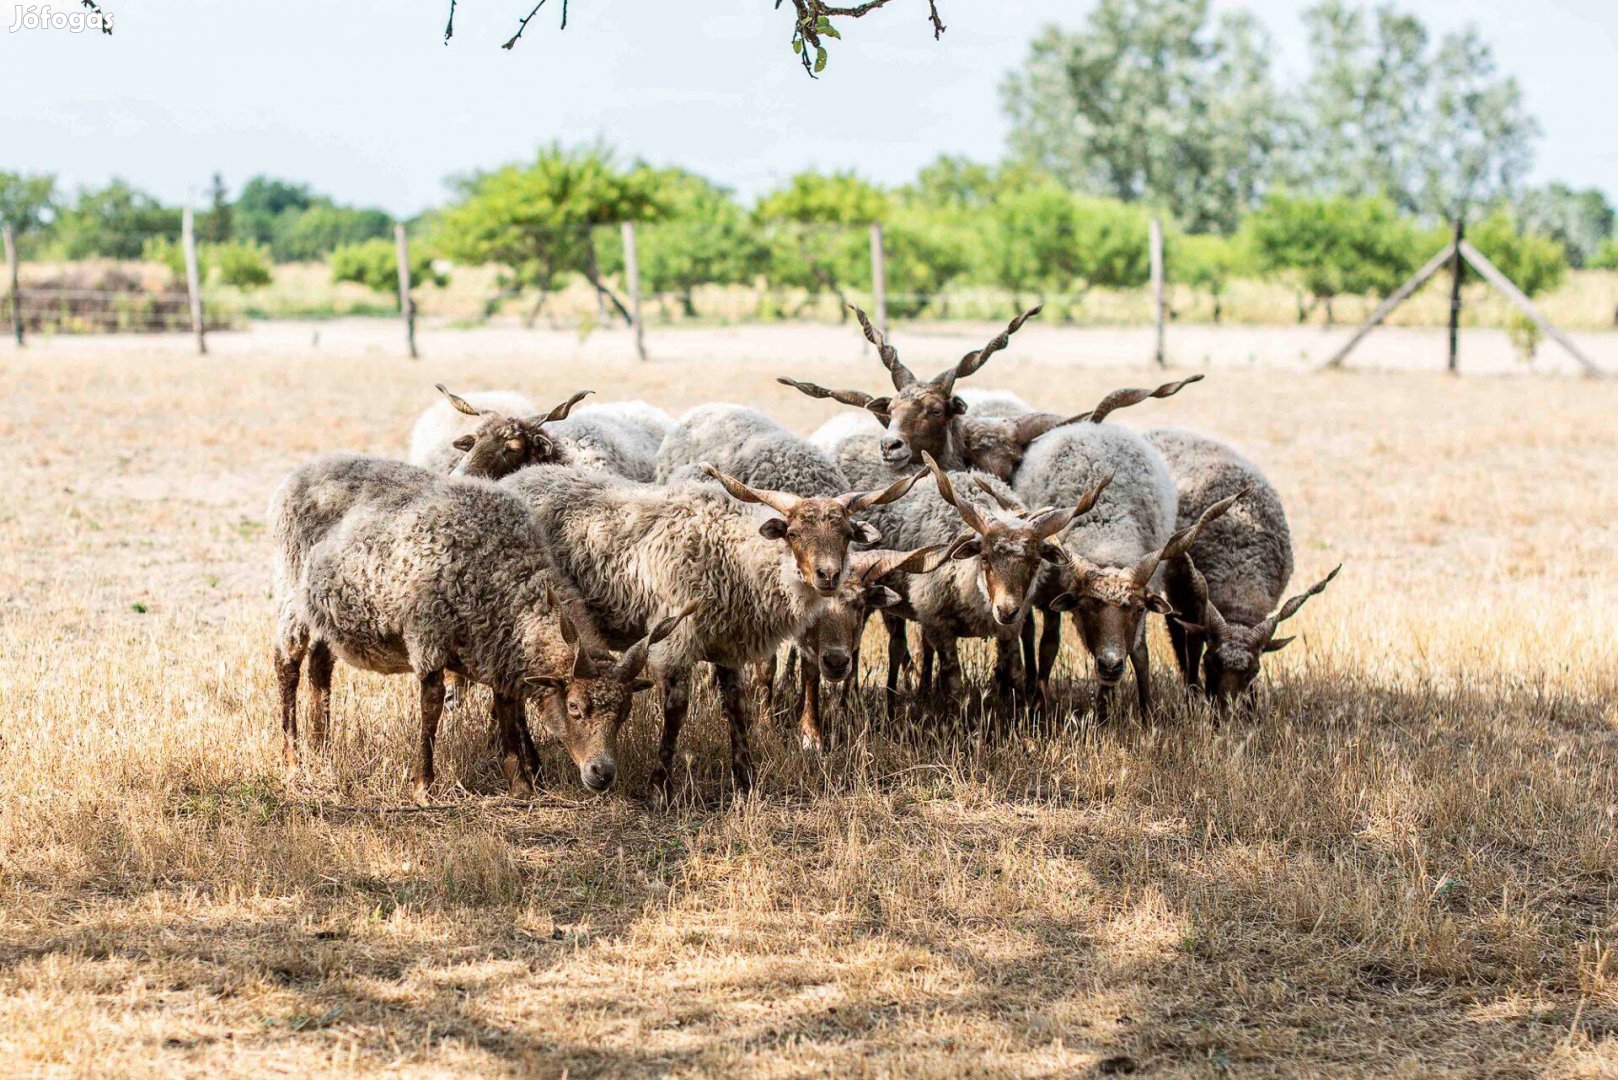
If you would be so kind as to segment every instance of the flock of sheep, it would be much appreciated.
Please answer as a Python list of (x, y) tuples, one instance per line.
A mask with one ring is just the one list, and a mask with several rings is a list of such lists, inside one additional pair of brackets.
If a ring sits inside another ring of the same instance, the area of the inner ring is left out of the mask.
[[(1099, 720), (1131, 663), (1143, 718), (1151, 713), (1147, 614), (1164, 614), (1184, 680), (1221, 703), (1250, 692), (1262, 654), (1287, 644), (1275, 631), (1338, 572), (1282, 603), (1294, 562), (1281, 499), (1256, 466), (1221, 442), (1183, 429), (1137, 432), (1106, 421), (1115, 410), (1176, 392), (1200, 378), (1108, 394), (1092, 411), (1071, 417), (1035, 411), (1012, 394), (955, 389), (1006, 345), (1037, 307), (931, 380), (918, 379), (863, 314), (856, 311), (895, 388), (884, 397), (781, 378), (806, 394), (855, 406), (804, 439), (751, 407), (702, 404), (678, 419), (641, 401), (579, 406), (580, 392), (544, 415), (519, 393), (450, 394), (423, 413), (411, 436), (411, 463), (345, 452), (320, 457), (294, 470), (272, 496), (276, 664), (287, 762), (297, 763), (297, 691), (307, 660), (310, 739), (325, 743), (334, 660), (376, 672), (414, 674), (420, 685), (420, 753), (414, 793), (427, 798), (438, 721), (463, 681), (490, 687), (500, 763), (512, 794), (531, 795), (539, 766), (527, 723), (529, 709), (566, 748), (588, 789), (603, 792), (616, 780), (616, 737), (637, 692), (659, 685), (664, 722), (652, 789), (667, 796), (694, 664), (711, 664), (730, 731), (732, 772), (739, 790), (750, 785), (749, 713), (771, 705), (779, 647), (789, 643), (802, 668), (801, 744), (821, 749), (820, 680), (853, 685), (868, 615), (879, 611), (889, 636), (885, 687), (890, 716), (901, 699), (901, 675), (915, 668), (916, 700), (936, 708), (965, 701), (958, 640), (984, 637), (996, 643), (992, 705), (1042, 707), (1068, 611), (1093, 662)], [(919, 625), (921, 664), (913, 665), (907, 624)]]

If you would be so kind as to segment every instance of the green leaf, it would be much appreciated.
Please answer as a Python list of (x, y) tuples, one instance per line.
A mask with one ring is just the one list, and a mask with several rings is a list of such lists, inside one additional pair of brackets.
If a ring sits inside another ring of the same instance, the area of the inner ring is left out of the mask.
[(815, 73), (819, 73), (823, 71), (827, 65), (827, 50), (823, 47), (817, 46), (816, 51), (816, 58), (814, 64), (814, 69)]
[(791, 43), (792, 51), (796, 54), (801, 52), (803, 45), (803, 41), (801, 36), (794, 36)]
[(841, 40), (841, 34), (830, 22), (826, 17), (822, 16), (818, 21), (816, 28), (817, 33), (837, 39)]

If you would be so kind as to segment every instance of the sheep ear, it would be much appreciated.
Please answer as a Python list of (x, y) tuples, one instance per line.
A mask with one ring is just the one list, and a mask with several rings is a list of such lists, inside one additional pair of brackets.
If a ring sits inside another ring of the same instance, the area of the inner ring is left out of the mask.
[(949, 557), (954, 560), (962, 560), (976, 557), (981, 554), (982, 542), (980, 537), (974, 536), (955, 545), (949, 553)]
[(650, 680), (638, 679), (629, 684), (629, 691), (631, 694), (643, 692), (652, 688), (654, 684)]
[(1176, 614), (1175, 609), (1168, 599), (1158, 593), (1147, 592), (1145, 596), (1145, 602), (1147, 609), (1158, 614), (1169, 616)]
[(1066, 554), (1060, 546), (1050, 541), (1046, 541), (1041, 545), (1040, 554), (1042, 561), (1063, 566), (1066, 562)]
[(882, 539), (882, 534), (878, 529), (866, 522), (853, 520), (852, 525), (854, 541), (867, 546), (873, 546), (880, 543)]
[(871, 399), (865, 404), (864, 408), (878, 417), (886, 424), (890, 418), (891, 397), (885, 396)]
[(960, 396), (952, 395), (949, 400), (947, 410), (948, 415), (953, 416), (959, 416), (968, 413), (968, 405)]
[(1262, 651), (1265, 652), (1273, 652), (1278, 651), (1296, 639), (1294, 635), (1289, 637), (1275, 638), (1266, 643)]
[(454, 440), (452, 444), (453, 448), (459, 451), (464, 452), (470, 451), (476, 443), (475, 437), (471, 435), (465, 435)]
[(766, 520), (760, 525), (759, 532), (761, 536), (773, 540), (779, 540), (785, 537), (787, 530), (787, 524), (784, 519), (772, 517)]
[(1069, 611), (1078, 605), (1079, 594), (1075, 592), (1066, 592), (1053, 599), (1048, 606), (1049, 610), (1060, 613)]
[(540, 676), (528, 678), (528, 682), (533, 685), (560, 692), (567, 689), (569, 680), (563, 677), (555, 676)]
[(1194, 623), (1182, 618), (1175, 616), (1171, 616), (1174, 622), (1178, 624), (1182, 629), (1189, 633), (1203, 635), (1207, 633), (1206, 627), (1200, 624)]
[(895, 591), (885, 586), (877, 585), (866, 589), (865, 600), (867, 607), (878, 609), (885, 609), (897, 605), (902, 601), (902, 597)]

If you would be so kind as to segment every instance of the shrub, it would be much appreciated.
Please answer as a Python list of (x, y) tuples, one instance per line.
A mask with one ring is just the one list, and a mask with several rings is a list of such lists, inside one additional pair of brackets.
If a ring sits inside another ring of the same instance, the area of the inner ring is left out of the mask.
[[(333, 251), (330, 261), (332, 280), (337, 283), (348, 282), (358, 283), (378, 292), (395, 292), (398, 287), (398, 267), (396, 242), (384, 239), (371, 239), (361, 243), (344, 245)], [(410, 249), (410, 275), (413, 288), (427, 283), (443, 287), (448, 278), (434, 269), (431, 254), (419, 245)]]

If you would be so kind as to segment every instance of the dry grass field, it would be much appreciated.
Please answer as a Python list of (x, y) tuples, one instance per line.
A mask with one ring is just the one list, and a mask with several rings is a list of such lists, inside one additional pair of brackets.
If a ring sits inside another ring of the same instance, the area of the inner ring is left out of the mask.
[[(435, 379), (461, 387), (516, 385), (548, 400), (580, 386), (680, 408), (707, 398), (750, 399), (806, 431), (832, 410), (771, 381), (777, 371), (875, 389), (874, 359), (633, 364), (596, 356), (544, 361), (502, 350), (414, 364), (370, 352), (258, 350), (249, 336), (199, 360), (177, 343), (0, 345), (0, 435), (7, 449), (0, 542), (0, 1072), (18, 1075), (1077, 1075), (1592, 1076), (1618, 1071), (1618, 385), (1558, 377), (1324, 376), (1216, 363), (1204, 384), (1130, 412), (1131, 424), (1189, 424), (1229, 438), (1267, 467), (1292, 511), (1300, 585), (1342, 561), (1343, 575), (1290, 624), (1302, 639), (1270, 660), (1259, 712), (1220, 724), (1179, 695), (1161, 630), (1153, 641), (1163, 718), (986, 740), (969, 732), (918, 742), (860, 702), (840, 747), (816, 762), (797, 752), (785, 718), (758, 734), (759, 788), (742, 804), (726, 799), (724, 732), (704, 679), (682, 744), (688, 765), (678, 806), (656, 811), (643, 798), (656, 735), (650, 700), (627, 726), (621, 791), (589, 798), (555, 748), (545, 749), (550, 789), (531, 805), (505, 799), (477, 707), (447, 719), (434, 809), (404, 811), (415, 694), (408, 683), (338, 669), (333, 753), (284, 774), (269, 657), (267, 494), (305, 456), (336, 447), (397, 454)], [(1150, 374), (1041, 361), (1053, 331), (999, 358), (976, 380), (1070, 411)], [(1071, 701), (1083, 693), (1082, 664), (1063, 654)]]

